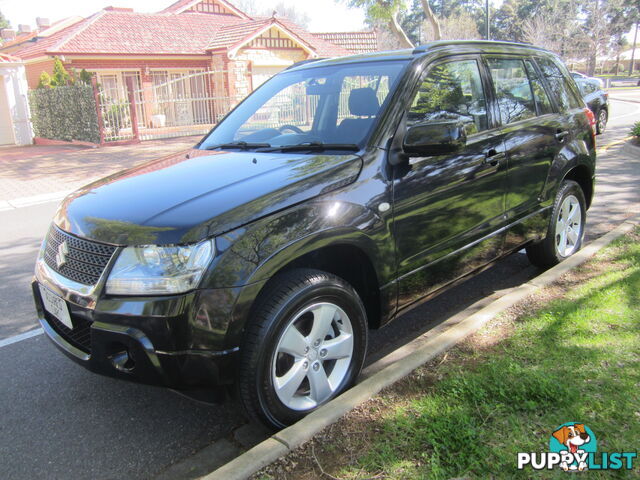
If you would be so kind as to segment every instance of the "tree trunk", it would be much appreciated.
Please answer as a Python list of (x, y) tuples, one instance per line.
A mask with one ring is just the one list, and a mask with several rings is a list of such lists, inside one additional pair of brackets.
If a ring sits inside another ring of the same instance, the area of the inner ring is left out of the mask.
[(434, 40), (442, 40), (442, 35), (439, 21), (433, 12), (429, 4), (429, 0), (420, 0), (427, 20), (430, 24), (433, 30), (434, 34)]
[(635, 55), (636, 44), (638, 35), (638, 31), (640, 24), (640, 22), (637, 22), (636, 25), (633, 44), (631, 57), (629, 69), (629, 75), (630, 77), (633, 73), (634, 69)]
[(404, 31), (398, 22), (396, 14), (394, 12), (389, 20), (388, 25), (391, 31), (396, 37), (399, 41), (401, 47), (407, 48), (411, 48), (415, 47)]
[(587, 59), (587, 75), (591, 77), (594, 76), (596, 68), (597, 61), (597, 57), (596, 52), (592, 50), (589, 54), (589, 55)]

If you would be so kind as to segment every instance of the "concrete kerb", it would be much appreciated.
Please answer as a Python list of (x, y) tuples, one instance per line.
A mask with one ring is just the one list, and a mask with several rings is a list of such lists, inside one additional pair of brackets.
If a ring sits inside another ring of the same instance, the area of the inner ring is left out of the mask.
[[(201, 480), (238, 480), (245, 479), (267, 465), (275, 461), (309, 440), (323, 429), (339, 420), (343, 416), (381, 391), (409, 374), (414, 370), (455, 345), (478, 330), (491, 319), (541, 288), (554, 282), (570, 270), (585, 262), (601, 249), (619, 237), (631, 231), (635, 226), (640, 225), (640, 216), (627, 220), (611, 231), (592, 242), (568, 259), (526, 283), (513, 288), (493, 302), (429, 340), (398, 362), (389, 365), (293, 425), (284, 429), (211, 473), (201, 478)], [(445, 326), (447, 321), (440, 325)]]
[(632, 159), (640, 160), (640, 146), (637, 146), (633, 144), (629, 141), (627, 141), (624, 145), (622, 149), (623, 152), (630, 155)]

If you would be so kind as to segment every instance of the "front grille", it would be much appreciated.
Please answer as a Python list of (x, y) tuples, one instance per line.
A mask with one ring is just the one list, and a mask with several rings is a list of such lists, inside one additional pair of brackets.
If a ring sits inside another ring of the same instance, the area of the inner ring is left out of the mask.
[(74, 328), (70, 329), (47, 311), (45, 311), (45, 318), (55, 331), (71, 344), (86, 353), (91, 353), (91, 337), (90, 332), (91, 322), (81, 317), (74, 316), (72, 320)]
[[(51, 269), (72, 280), (87, 285), (95, 285), (98, 281), (117, 247), (105, 244), (82, 239), (72, 236), (52, 225), (47, 236), (44, 257), (46, 263)], [(66, 242), (65, 262), (59, 267), (56, 257), (59, 253), (60, 246)]]

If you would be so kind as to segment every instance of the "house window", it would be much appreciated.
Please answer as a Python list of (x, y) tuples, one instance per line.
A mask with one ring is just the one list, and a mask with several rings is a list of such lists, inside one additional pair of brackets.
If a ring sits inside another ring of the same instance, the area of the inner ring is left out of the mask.
[(152, 71), (152, 78), (154, 93), (154, 113), (164, 115), (166, 119), (166, 125), (171, 126), (198, 124), (208, 124), (213, 123), (212, 102), (213, 100), (208, 93), (210, 88), (210, 78), (207, 73), (196, 70), (189, 70), (185, 71)]
[(122, 71), (118, 72), (96, 72), (97, 79), (104, 97), (107, 101), (114, 102), (122, 102), (128, 100), (127, 83), (127, 78), (132, 78), (134, 91), (136, 95), (136, 99), (140, 104), (142, 100), (141, 93), (141, 81), (139, 72), (135, 71)]
[(117, 75), (115, 74), (98, 74), (98, 82), (101, 87), (101, 90), (103, 94), (104, 101), (111, 103), (116, 102), (121, 99), (122, 94)]
[(95, 73), (102, 93), (103, 108), (105, 105), (109, 111), (109, 105), (119, 105), (121, 110), (126, 111), (129, 101), (127, 87), (127, 79), (132, 77), (134, 93), (136, 100), (136, 109), (138, 120), (138, 124), (142, 125), (144, 122), (144, 103), (142, 94), (140, 73), (137, 71), (124, 71), (100, 72)]

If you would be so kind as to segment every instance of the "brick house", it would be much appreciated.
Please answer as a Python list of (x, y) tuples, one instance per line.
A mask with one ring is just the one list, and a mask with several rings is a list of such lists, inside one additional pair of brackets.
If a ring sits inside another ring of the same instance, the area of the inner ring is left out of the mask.
[[(139, 13), (127, 8), (108, 7), (86, 18), (67, 19), (51, 25), (43, 19), (38, 19), (38, 28), (34, 31), (24, 27), (14, 38), (2, 31), (6, 41), (0, 49), (24, 60), (29, 87), (36, 88), (40, 74), (44, 71), (51, 73), (54, 57), (59, 57), (67, 68), (84, 69), (95, 74), (104, 91), (112, 98), (123, 98), (126, 94), (125, 82), (132, 81), (141, 104), (151, 106), (154, 98), (170, 95), (174, 98), (204, 96), (204, 91), (213, 89), (217, 98), (241, 98), (272, 75), (298, 61), (311, 58), (337, 56), (376, 50), (375, 34), (371, 32), (336, 34), (313, 34), (285, 18), (252, 18), (225, 0), (180, 0), (158, 13)], [(138, 118), (148, 125), (158, 106), (139, 111)], [(214, 81), (203, 82), (193, 75), (199, 72), (215, 72)], [(190, 105), (187, 113), (195, 122), (198, 114)]]

